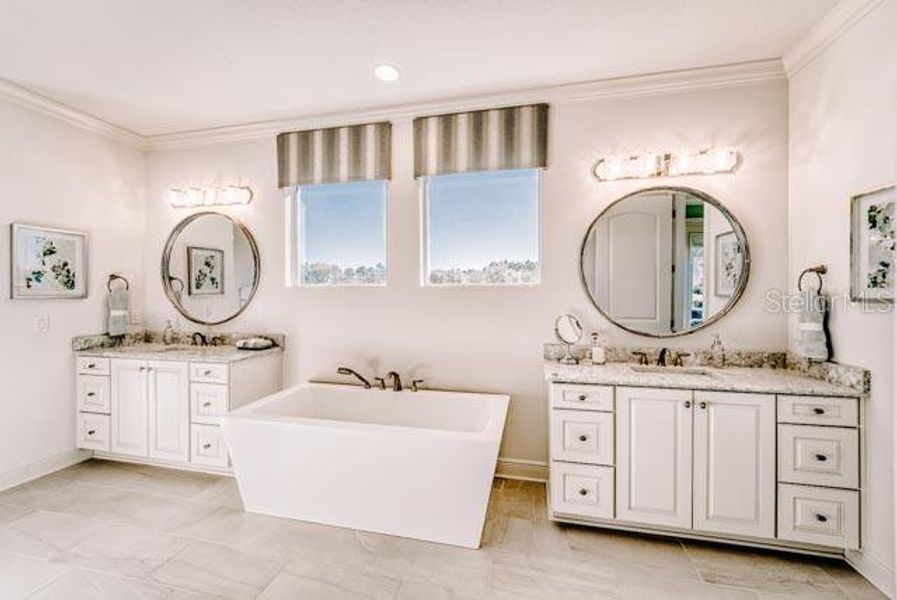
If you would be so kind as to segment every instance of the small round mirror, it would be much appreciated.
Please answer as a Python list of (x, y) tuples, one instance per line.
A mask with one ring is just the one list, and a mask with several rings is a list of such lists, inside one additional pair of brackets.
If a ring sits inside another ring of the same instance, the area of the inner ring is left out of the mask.
[(593, 221), (583, 241), (580, 261), (581, 279), (589, 298), (599, 311), (613, 323), (630, 332), (653, 337), (670, 337), (690, 333), (720, 319), (737, 303), (747, 284), (750, 264), (749, 248), (743, 228), (731, 212), (718, 200), (700, 191), (682, 187), (660, 187), (641, 190), (623, 197), (609, 206)]
[(165, 294), (179, 312), (190, 321), (205, 325), (217, 325), (228, 321), (239, 315), (250, 303), (257, 289), (260, 277), (260, 260), (256, 241), (246, 226), (226, 215), (213, 212), (200, 212), (187, 217), (176, 226), (169, 236), (162, 256), (161, 275)]
[(555, 334), (557, 339), (565, 345), (565, 356), (559, 360), (561, 364), (575, 364), (578, 362), (573, 356), (571, 352), (571, 346), (577, 343), (581, 340), (583, 332), (582, 327), (579, 321), (575, 316), (569, 314), (565, 314), (558, 317), (555, 322)]

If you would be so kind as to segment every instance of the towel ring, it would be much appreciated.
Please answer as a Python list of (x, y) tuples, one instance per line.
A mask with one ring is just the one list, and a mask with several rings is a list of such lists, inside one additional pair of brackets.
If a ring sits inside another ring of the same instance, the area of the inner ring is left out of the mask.
[(129, 290), (129, 284), (128, 280), (124, 277), (120, 275), (116, 274), (110, 274), (108, 278), (107, 285), (108, 292), (112, 292), (112, 282), (115, 280), (120, 280), (124, 282), (126, 287), (126, 291)]
[(805, 275), (811, 273), (815, 274), (818, 280), (818, 286), (817, 293), (821, 293), (823, 285), (822, 275), (827, 274), (827, 265), (821, 264), (803, 270), (799, 276), (798, 281), (798, 290), (802, 292), (802, 281)]

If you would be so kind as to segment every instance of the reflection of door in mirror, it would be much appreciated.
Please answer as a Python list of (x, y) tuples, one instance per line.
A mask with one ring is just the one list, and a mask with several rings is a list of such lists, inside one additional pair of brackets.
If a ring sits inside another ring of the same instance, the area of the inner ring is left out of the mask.
[(662, 333), (669, 331), (672, 323), (672, 256), (669, 250), (673, 243), (673, 194), (668, 191), (643, 194), (611, 207), (597, 223), (594, 252), (594, 287), (599, 305), (603, 307), (607, 315), (617, 323), (640, 331)]

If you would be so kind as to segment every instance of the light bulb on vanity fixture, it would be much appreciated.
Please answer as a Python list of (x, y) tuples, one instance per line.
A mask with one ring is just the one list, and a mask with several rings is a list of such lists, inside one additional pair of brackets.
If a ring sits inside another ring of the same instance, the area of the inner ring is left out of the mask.
[(738, 165), (740, 155), (737, 149), (729, 147), (721, 147), (699, 151), (670, 152), (663, 154), (646, 153), (646, 154), (610, 157), (599, 159), (592, 170), (595, 177), (602, 181), (610, 181), (622, 179), (641, 179), (654, 177), (725, 173), (734, 172)]
[(250, 203), (253, 197), (252, 189), (246, 186), (228, 185), (193, 187), (185, 188), (173, 188), (168, 191), (168, 202), (172, 208), (187, 208), (221, 206), (245, 205)]
[(395, 65), (387, 63), (382, 63), (374, 66), (373, 71), (375, 76), (382, 81), (389, 82), (393, 82), (398, 80), (400, 76), (399, 70)]

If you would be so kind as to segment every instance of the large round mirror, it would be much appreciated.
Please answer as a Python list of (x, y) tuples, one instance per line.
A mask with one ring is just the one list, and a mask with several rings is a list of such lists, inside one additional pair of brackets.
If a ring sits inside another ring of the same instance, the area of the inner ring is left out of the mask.
[(697, 190), (675, 187), (660, 187), (642, 190), (623, 197), (606, 208), (592, 223), (583, 241), (580, 262), (582, 282), (591, 301), (605, 317), (629, 332), (656, 337), (668, 337), (686, 334), (718, 320), (735, 305), (746, 286), (750, 265), (749, 248), (743, 229), (733, 215), (717, 200)]
[(257, 289), (260, 276), (260, 261), (256, 241), (246, 226), (224, 214), (209, 212), (200, 212), (187, 217), (176, 226), (169, 236), (162, 256), (161, 273), (165, 294), (179, 312), (190, 321), (206, 325), (215, 325), (231, 320), (241, 313), (251, 301)]

